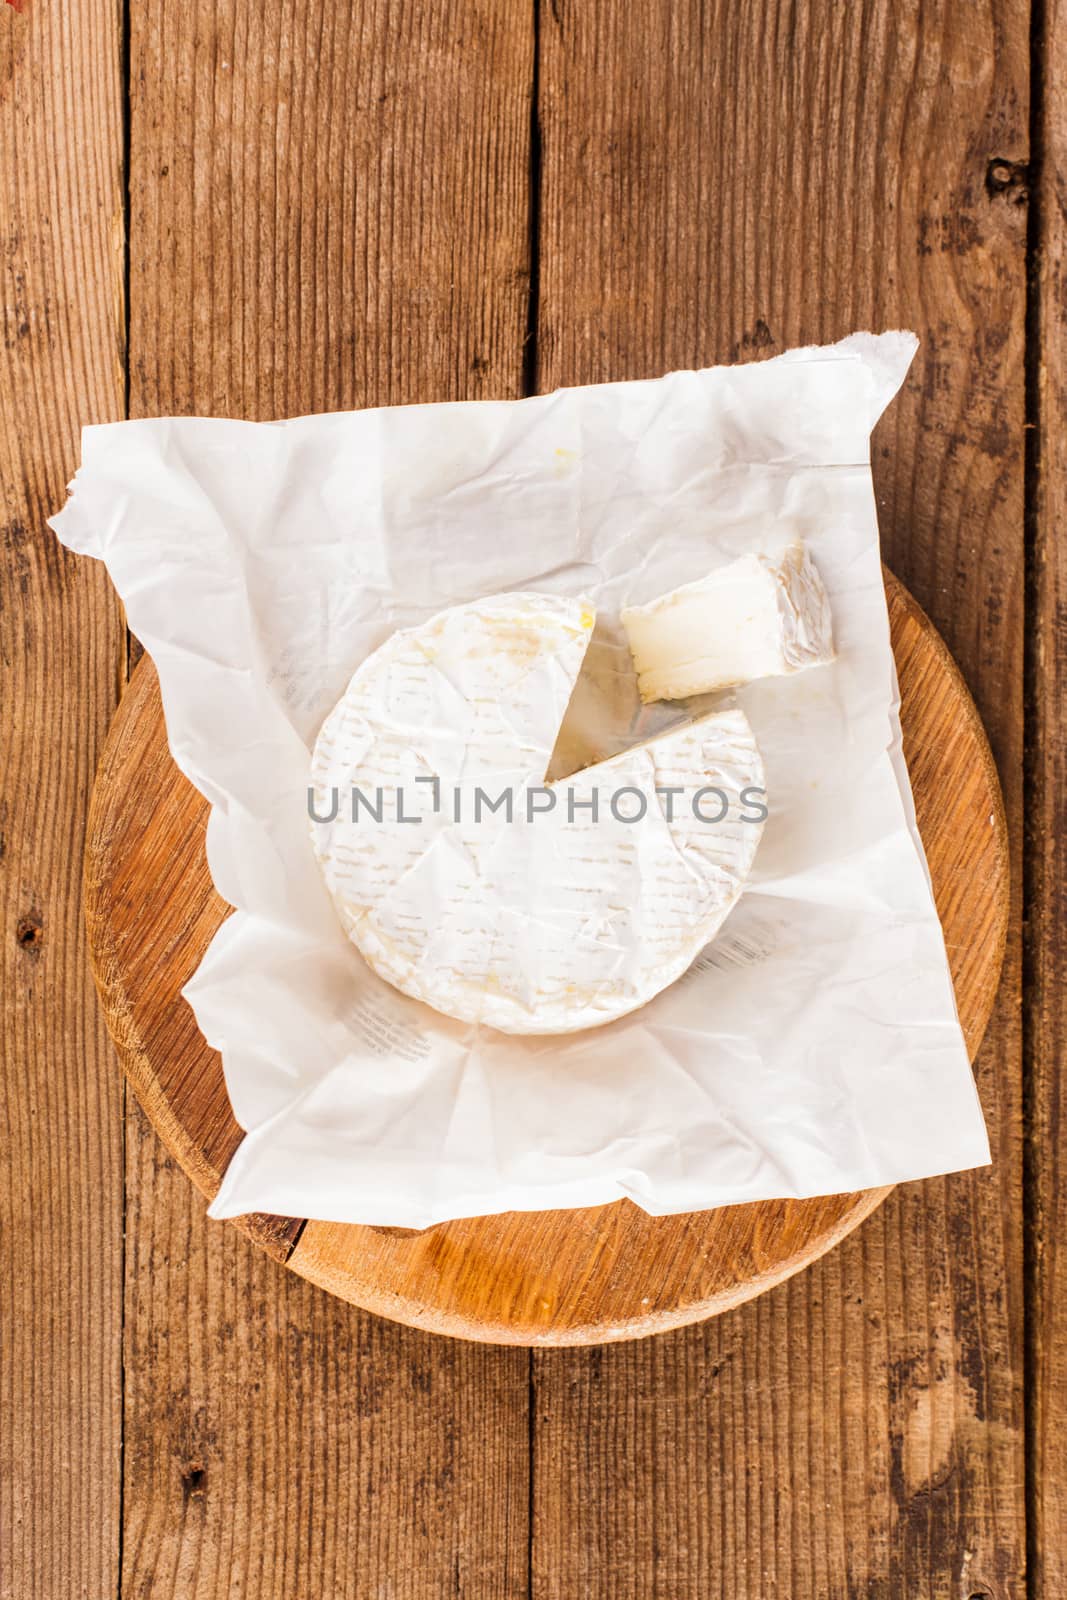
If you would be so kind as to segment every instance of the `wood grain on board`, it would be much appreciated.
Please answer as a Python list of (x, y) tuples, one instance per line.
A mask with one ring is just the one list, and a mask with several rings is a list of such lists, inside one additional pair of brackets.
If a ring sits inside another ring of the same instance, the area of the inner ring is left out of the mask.
[[(1031, 1585), (1033, 1600), (1056, 1600), (1067, 1592), (1067, 1241), (1067, 1118), (1064, 1043), (1067, 1038), (1067, 729), (1067, 491), (1063, 463), (1067, 424), (1067, 9), (1061, 0), (1051, 0), (1044, 12), (1043, 106), (1029, 173), (1036, 216), (1036, 320), (1031, 326), (1035, 419), (1033, 531), (1031, 701), (1032, 725), (1027, 816), (1029, 943), (1027, 1006), (1029, 1147), (1027, 1220), (1030, 1246), (1028, 1268), (1030, 1382), (1028, 1386)], [(1029, 175), (1005, 173), (1021, 190)]]
[(22, 13), (0, 5), (0, 997), (0, 1597), (16, 1600), (116, 1593), (120, 1514), (122, 1161), (121, 1086), (88, 969), (81, 905), (81, 854), (89, 787), (118, 692), (124, 641), (117, 604), (102, 569), (66, 554), (45, 526), (78, 462), (79, 425), (118, 417), (123, 405), (122, 119), (118, 9), (106, 0), (88, 0), (73, 9), (44, 6)]
[[(976, 697), (1004, 778), (1016, 869), (1021, 835), (1025, 210), (1017, 182), (999, 183), (993, 163), (1026, 163), (1029, 11), (1021, 2), (797, 6), (782, 0), (636, 0), (633, 5), (559, 0), (541, 8), (539, 83), (541, 169), (537, 381), (540, 388), (764, 355), (865, 327), (914, 326), (924, 342), (907, 385), (875, 437), (875, 481), (887, 559), (937, 623)], [(1024, 1572), (1021, 1137), (1018, 899), (1015, 895), (1005, 982), (977, 1073), (995, 1151), (994, 1169), (901, 1188), (851, 1238), (807, 1272), (744, 1308), (662, 1341), (534, 1355), (534, 1594), (833, 1597), (1020, 1597)]]
[[(778, 1201), (682, 1217), (652, 1219), (633, 1205), (473, 1219), (436, 1227), (423, 1233), (309, 1222), (290, 1251), (299, 1225), (279, 1218), (243, 1219), (253, 1237), (294, 1269), (354, 1303), (435, 1332), (504, 1343), (568, 1344), (627, 1338), (692, 1322), (759, 1293), (818, 1256), (866, 1217), (887, 1190), (801, 1201)], [(208, 804), (176, 770), (169, 757), (155, 670), (146, 660), (138, 668), (112, 727), (94, 796), (87, 850), (87, 912), (94, 965), (114, 1037), (136, 1094), (165, 1143), (204, 1193), (212, 1196), (241, 1135), (228, 1104), (219, 1056), (197, 1034), (181, 991), (229, 908), (213, 890), (204, 851)], [(898, 664), (905, 743), (962, 1020), (972, 1054), (978, 1047), (996, 994), (1008, 915), (1007, 848), (997, 775), (972, 702), (942, 643), (898, 582), (887, 576), (893, 643)]]
[[(520, 393), (529, 263), (529, 97), (533, 65), (532, 17), (500, 0), (257, 5), (251, 0), (131, 0), (130, 408), (133, 415), (191, 412), (263, 418), (360, 405)], [(524, 1354), (449, 1344), (357, 1312), (284, 1271), (231, 1229), (206, 1222), (202, 1202), (132, 1109), (128, 1126), (124, 1592), (160, 1600), (387, 1595), (396, 1600), (451, 1593), (502, 1600), (527, 1592), (528, 1365)], [(218, 1103), (196, 1176), (203, 1185), (225, 1157), (233, 1123)], [(195, 1072), (198, 1044), (190, 1022), (188, 1065)]]

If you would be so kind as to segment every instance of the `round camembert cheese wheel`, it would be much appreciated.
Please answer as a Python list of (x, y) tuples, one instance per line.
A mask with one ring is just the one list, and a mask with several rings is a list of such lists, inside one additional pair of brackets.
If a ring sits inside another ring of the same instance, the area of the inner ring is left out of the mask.
[(343, 926), (370, 966), (393, 986), (458, 1020), (522, 1034), (560, 1033), (604, 1024), (642, 1005), (680, 976), (714, 935), (740, 894), (762, 832), (763, 767), (750, 727), (740, 710), (711, 714), (548, 786), (544, 777), (593, 629), (594, 611), (582, 601), (518, 592), (464, 604), (393, 636), (361, 664), (318, 736), (312, 759), (312, 842)]

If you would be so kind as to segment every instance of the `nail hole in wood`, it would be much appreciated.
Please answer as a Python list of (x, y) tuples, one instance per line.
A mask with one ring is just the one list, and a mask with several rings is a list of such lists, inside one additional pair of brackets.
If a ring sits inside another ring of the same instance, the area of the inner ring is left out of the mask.
[(1029, 192), (1029, 169), (1027, 163), (1010, 161), (1004, 158), (992, 158), (987, 165), (985, 183), (987, 193), (991, 196), (1009, 195), (1017, 204), (1026, 204)]

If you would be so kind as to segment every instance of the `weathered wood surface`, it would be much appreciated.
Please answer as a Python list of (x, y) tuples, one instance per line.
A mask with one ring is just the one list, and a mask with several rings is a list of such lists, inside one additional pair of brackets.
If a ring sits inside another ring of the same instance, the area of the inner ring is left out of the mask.
[[(384, 400), (519, 392), (529, 265), (538, 263), (526, 376), (540, 387), (762, 353), (867, 323), (915, 325), (925, 341), (913, 379), (877, 439), (876, 478), (889, 561), (939, 625), (979, 702), (1003, 776), (1017, 857), (1023, 834), (1023, 604), (1029, 598), (1028, 978), (1027, 1356), (1024, 1374), (1019, 905), (1013, 912), (1007, 979), (978, 1072), (998, 1151), (993, 1173), (900, 1189), (841, 1249), (762, 1299), (700, 1328), (595, 1352), (562, 1352), (520, 1353), (460, 1349), (344, 1310), (202, 1215), (202, 1204), (133, 1110), (129, 1131), (125, 1572), (119, 1588), (119, 1280), (122, 1256), (119, 1091), (92, 1008), (77, 910), (78, 838), (107, 712), (117, 688), (113, 609), (100, 574), (57, 553), (40, 526), (75, 463), (77, 423), (118, 413), (121, 402), (122, 45), (118, 5), (0, 5), (2, 371), (0, 681), (3, 1107), (0, 1596), (353, 1595), (857, 1598), (1022, 1596), (1025, 1543), (1033, 1596), (1058, 1600), (1066, 1576), (1062, 1110), (1063, 970), (1063, 254), (1064, 28), (1061, 0), (861, 4), (644, 0), (387, 6), (385, 0), (287, 1), (267, 16), (247, 0), (130, 0), (132, 405), (257, 415)], [(1039, 431), (1029, 503), (1036, 559), (1023, 585), (1023, 356)], [(540, 162), (528, 135), (537, 15)], [(1038, 308), (1024, 347), (1026, 225)], [(1030, 48), (1039, 67), (1029, 148)]]
[(1042, 86), (1031, 167), (1034, 316), (1031, 325), (1031, 497), (1033, 560), (1028, 596), (1032, 609), (1029, 673), (1031, 737), (1028, 765), (1028, 960), (1027, 964), (1028, 1126), (1028, 1373), (1031, 1600), (1057, 1600), (1067, 1593), (1067, 1157), (1067, 1080), (1064, 1057), (1067, 1034), (1067, 578), (1067, 485), (1063, 464), (1067, 425), (1067, 9), (1062, 0), (1049, 0), (1039, 38)]
[[(933, 617), (972, 687), (998, 756), (1016, 848), (1022, 836), (1023, 462), (1026, 212), (1016, 184), (989, 182), (991, 163), (1027, 161), (1029, 9), (1021, 3), (795, 5), (768, 0), (706, 5), (700, 0), (558, 1), (541, 9), (538, 386), (648, 374), (836, 338), (856, 327), (915, 326), (924, 343), (906, 388), (875, 438), (876, 485), (887, 560)], [(534, 1357), (534, 1594), (838, 1597), (1021, 1597), (1025, 1556), (1019, 911), (1016, 899), (1002, 998), (977, 1070), (997, 1162), (992, 1171), (900, 1188), (849, 1241), (810, 1270), (742, 1310), (665, 1341)]]
[(62, 552), (43, 523), (77, 465), (79, 426), (123, 414), (122, 97), (118, 11), (105, 0), (86, 0), (74, 10), (44, 6), (23, 15), (0, 5), (0, 1172), (0, 1595), (6, 1600), (115, 1595), (117, 1587), (121, 1405), (122, 1089), (89, 975), (80, 903), (85, 801), (119, 689), (125, 635), (105, 573)]
[[(467, 1219), (415, 1234), (403, 1231), (258, 1217), (242, 1219), (242, 1226), (274, 1256), (348, 1301), (430, 1331), (503, 1344), (587, 1344), (664, 1331), (734, 1307), (807, 1265), (864, 1220), (887, 1190), (798, 1201), (772, 1201), (689, 1216), (652, 1218), (628, 1203), (585, 1210)], [(111, 1031), (137, 1096), (166, 1145), (204, 1193), (212, 1197), (241, 1136), (226, 1095), (220, 1058), (199, 1035), (182, 991), (228, 910), (213, 888), (204, 851), (208, 804), (176, 770), (169, 754), (154, 667), (141, 661), (113, 723), (94, 789), (86, 849), (86, 905), (90, 950)], [(996, 997), (1009, 913), (1008, 852), (999, 784), (978, 714), (942, 642), (907, 592), (887, 573), (890, 624), (900, 686), (904, 744), (963, 1025), (973, 1056)]]
[[(191, 412), (260, 418), (361, 405), (521, 392), (529, 249), (528, 141), (533, 29), (504, 0), (472, 7), (459, 0), (400, 7), (378, 0), (263, 8), (249, 0), (131, 0), (130, 410), (134, 415)], [(503, 1600), (526, 1592), (528, 1500), (526, 1355), (454, 1345), (360, 1314), (281, 1270), (228, 1228), (206, 1223), (203, 1204), (132, 1109), (128, 1126), (123, 1593), (161, 1600), (370, 1596), (407, 1600), (454, 1593)]]

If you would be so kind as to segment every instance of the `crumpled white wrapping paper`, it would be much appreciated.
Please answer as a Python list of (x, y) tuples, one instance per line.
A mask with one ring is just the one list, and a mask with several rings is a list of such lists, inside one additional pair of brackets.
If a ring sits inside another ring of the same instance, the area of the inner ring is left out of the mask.
[[(235, 908), (185, 991), (206, 1038), (221, 1051), (233, 1109), (246, 1134), (211, 1209), (216, 1217), (255, 1211), (414, 1227), (464, 1215), (598, 1204), (627, 1195), (654, 1215), (774, 1197), (848, 1191), (987, 1163), (989, 1154), (903, 765), (869, 458), (869, 431), (903, 380), (917, 341), (901, 334), (865, 335), (761, 363), (567, 390), (519, 401), (428, 405), (317, 416), (270, 424), (183, 418), (87, 427), (72, 499), (52, 524), (68, 548), (103, 560), (158, 673), (175, 762), (212, 804), (207, 857), (218, 890)], [(798, 535), (808, 543), (832, 597), (836, 664), (738, 691), (766, 761), (770, 816), (746, 895), (690, 973), (638, 1012), (606, 1027), (560, 1037), (518, 1038), (456, 1023), (395, 991), (370, 971), (344, 935), (312, 854), (307, 817), (309, 748), (357, 663), (395, 629), (482, 594), (521, 589), (592, 595), (603, 623), (572, 717), (574, 751), (608, 754), (686, 712), (680, 707), (641, 712), (616, 625), (620, 606), (645, 601), (747, 551), (776, 549)]]

